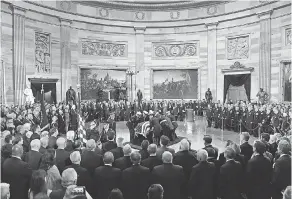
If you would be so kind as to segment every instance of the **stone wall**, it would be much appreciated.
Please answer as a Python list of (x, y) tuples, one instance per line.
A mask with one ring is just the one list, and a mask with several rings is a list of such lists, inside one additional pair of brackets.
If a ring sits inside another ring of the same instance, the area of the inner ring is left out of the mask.
[[(149, 99), (153, 97), (152, 91), (153, 81), (153, 71), (160, 69), (198, 69), (199, 90), (198, 98), (203, 99), (206, 88), (211, 88), (215, 100), (223, 100), (224, 76), (223, 72), (237, 61), (247, 68), (255, 68), (251, 74), (252, 85), (251, 90), (251, 98), (254, 98), (260, 87), (265, 88), (277, 100), (283, 100), (282, 93), (282, 67), (284, 62), (291, 62), (291, 3), (287, 1), (275, 2), (246, 1), (228, 2), (213, 4), (179, 4), (176, 9), (171, 8), (157, 9), (147, 7), (136, 9), (134, 5), (121, 4), (118, 10), (115, 4), (102, 4), (98, 7), (79, 4), (69, 1), (14, 2), (4, 1), (1, 5), (1, 44), (2, 58), (5, 68), (5, 75), (1, 78), (5, 79), (5, 92), (0, 94), (5, 97), (7, 103), (23, 103), (23, 98), (19, 97), (22, 84), (29, 83), (29, 78), (52, 79), (57, 80), (57, 101), (64, 100), (66, 90), (71, 86), (75, 89), (80, 80), (80, 68), (120, 69), (138, 71), (137, 75), (133, 75), (134, 85), (133, 89), (134, 97), (137, 90), (141, 89), (145, 98)], [(186, 44), (190, 44), (197, 52), (192, 56), (172, 54), (177, 52), (169, 52), (159, 57), (154, 50), (158, 48), (168, 50), (177, 44), (183, 48)], [(91, 49), (87, 46), (93, 43), (108, 44), (115, 47), (110, 54), (97, 54), (98, 49)], [(12, 38), (24, 29), (24, 45)], [(24, 53), (24, 59), (19, 59), (19, 52)], [(19, 68), (24, 72), (15, 72)], [(18, 19), (14, 16), (25, 16)], [(39, 47), (42, 53), (38, 54)], [(13, 24), (16, 19), (18, 23)], [(237, 71), (230, 72), (235, 74)]]

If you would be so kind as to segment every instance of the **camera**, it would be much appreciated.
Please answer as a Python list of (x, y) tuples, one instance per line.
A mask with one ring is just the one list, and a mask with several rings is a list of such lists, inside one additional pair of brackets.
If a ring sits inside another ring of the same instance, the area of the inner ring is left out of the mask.
[(72, 195), (77, 196), (85, 196), (86, 194), (86, 190), (84, 186), (78, 186), (76, 187), (75, 187), (71, 193)]

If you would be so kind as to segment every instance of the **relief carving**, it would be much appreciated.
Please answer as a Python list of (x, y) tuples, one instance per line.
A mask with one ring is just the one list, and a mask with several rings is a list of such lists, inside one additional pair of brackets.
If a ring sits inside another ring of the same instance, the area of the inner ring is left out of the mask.
[(154, 57), (160, 58), (171, 57), (192, 57), (197, 56), (197, 48), (198, 44), (196, 43), (190, 43), (172, 44), (168, 44), (154, 43), (153, 46), (153, 53)]
[(136, 12), (135, 14), (135, 18), (138, 20), (144, 20), (145, 16), (145, 13), (143, 12)]
[(82, 50), (82, 55), (92, 55), (97, 56), (116, 57), (126, 57), (127, 55), (126, 48), (126, 44), (117, 43), (107, 42), (109, 41), (90, 40), (82, 40), (81, 46), (82, 46), (81, 52)]
[(179, 19), (180, 16), (180, 12), (178, 11), (174, 11), (170, 12), (170, 18), (173, 19)]
[(249, 36), (237, 36), (239, 37), (228, 38), (227, 41), (227, 59), (231, 60), (236, 59), (245, 59), (249, 58)]
[(109, 16), (109, 12), (108, 9), (100, 8), (99, 11), (99, 15), (102, 17), (108, 17)]
[(61, 1), (60, 4), (61, 9), (65, 11), (70, 11), (71, 9), (71, 3), (73, 3), (69, 0), (64, 0), (66, 1)]
[(212, 7), (208, 7), (207, 10), (207, 14), (209, 15), (213, 15), (217, 13), (217, 7), (215, 6), (210, 6)]
[(35, 62), (36, 72), (38, 73), (42, 73), (46, 74), (51, 73), (51, 50), (50, 38), (50, 34), (45, 33), (35, 32)]
[(287, 45), (291, 45), (292, 43), (292, 41), (291, 28), (289, 28), (285, 30), (285, 38), (286, 42), (284, 43)]

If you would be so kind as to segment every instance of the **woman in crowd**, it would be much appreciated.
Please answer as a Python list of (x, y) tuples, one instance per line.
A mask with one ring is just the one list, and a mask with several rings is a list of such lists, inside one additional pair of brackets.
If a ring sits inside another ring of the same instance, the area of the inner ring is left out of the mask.
[(55, 164), (55, 159), (54, 161), (55, 155), (55, 151), (52, 149), (48, 149), (42, 157), (40, 167), (40, 169), (42, 169), (47, 172), (46, 173), (47, 184), (47, 188), (51, 190), (56, 190), (61, 188), (61, 176), (57, 167)]
[(35, 199), (35, 195), (37, 195), (39, 193), (47, 193), (46, 176), (46, 172), (44, 170), (40, 169), (35, 171), (32, 174), (30, 185), (29, 195), (29, 199)]

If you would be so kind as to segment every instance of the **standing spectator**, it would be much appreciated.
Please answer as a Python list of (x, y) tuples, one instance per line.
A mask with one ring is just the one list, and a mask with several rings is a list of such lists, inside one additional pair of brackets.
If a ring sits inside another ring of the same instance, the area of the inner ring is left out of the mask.
[(65, 150), (71, 153), (74, 149), (73, 148), (74, 140), (75, 136), (75, 132), (73, 131), (68, 131), (66, 134), (66, 145)]
[(117, 147), (113, 149), (110, 150), (110, 152), (112, 152), (114, 156), (114, 158), (115, 160), (119, 158), (124, 156), (123, 149), (123, 142), (124, 138), (120, 137), (117, 139)]
[(141, 148), (142, 148), (139, 152), (141, 155), (141, 160), (143, 160), (149, 157), (149, 154), (147, 150), (149, 145), (149, 141), (147, 140), (143, 140), (141, 144)]
[(117, 188), (119, 188), (120, 184), (121, 176), (121, 170), (117, 168), (112, 167), (112, 165), (114, 161), (114, 157), (112, 153), (110, 152), (106, 152), (103, 158), (104, 166), (97, 167), (95, 170), (94, 179), (95, 187), (97, 188), (95, 192), (95, 198), (100, 199), (108, 198), (112, 189)]
[(86, 150), (82, 153), (81, 158), (81, 166), (87, 169), (90, 174), (90, 176), (93, 176), (94, 174), (95, 169), (103, 164), (102, 161), (102, 155), (100, 155), (95, 152), (96, 144), (94, 140), (92, 139), (91, 139), (87, 141), (86, 146)]
[(48, 146), (49, 138), (47, 137), (42, 137), (40, 140), (41, 146), (39, 150), (40, 153), (43, 154), (46, 152)]
[(32, 170), (36, 170), (39, 169), (40, 164), (42, 155), (39, 151), (40, 147), (40, 140), (36, 139), (33, 139), (30, 144), (31, 148), (31, 150), (27, 153), (25, 154), (24, 161), (28, 163), (32, 169)]
[(146, 199), (147, 190), (150, 184), (150, 173), (149, 169), (140, 165), (141, 159), (141, 154), (138, 152), (132, 152), (130, 156), (131, 161), (133, 164), (132, 166), (126, 169), (122, 172), (122, 181), (121, 185), (124, 196), (128, 199)]
[(10, 184), (11, 199), (28, 199), (28, 196), (29, 184), (32, 173), (32, 169), (30, 168), (29, 164), (21, 160), (21, 158), (23, 154), (23, 147), (17, 144), (13, 146), (12, 151), (12, 157), (6, 160), (3, 165), (3, 182)]
[(46, 176), (47, 188), (50, 190), (56, 190), (61, 188), (61, 176), (59, 171), (56, 165), (55, 164), (55, 151), (52, 149), (48, 149), (44, 155), (43, 155), (41, 160), (40, 169), (41, 169), (45, 170), (47, 174)]
[(69, 152), (65, 150), (66, 142), (65, 138), (61, 137), (58, 138), (56, 144), (57, 142), (58, 149), (56, 149), (56, 156), (55, 158), (56, 162), (56, 166), (57, 166), (60, 173), (60, 175), (63, 171), (66, 165), (65, 164), (66, 160), (69, 158), (70, 154)]
[(153, 184), (149, 187), (147, 195), (148, 197), (148, 199), (163, 199), (164, 192), (163, 187), (159, 184)]
[(50, 135), (48, 144), (48, 148), (57, 149), (57, 145), (56, 141), (57, 143), (58, 130), (56, 128), (52, 128), (50, 131)]
[(242, 132), (241, 137), (241, 138), (243, 142), (240, 146), (241, 152), (241, 154), (243, 154), (245, 158), (245, 159), (247, 163), (250, 159), (253, 153), (253, 147), (249, 144), (248, 140), (249, 141), (250, 136), (248, 132)]
[(152, 172), (153, 178), (154, 183), (158, 183), (162, 185), (164, 189), (164, 198), (171, 199), (176, 199), (180, 198), (181, 192), (181, 187), (185, 181), (185, 177), (184, 174), (183, 169), (181, 166), (175, 165), (172, 163), (173, 158), (171, 153), (169, 151), (165, 151), (162, 156), (163, 165), (155, 166)]
[(205, 135), (204, 138), (203, 137), (205, 147), (202, 149), (205, 149), (208, 153), (208, 155), (209, 161), (213, 162), (217, 160), (218, 156), (218, 148), (217, 148), (213, 146), (212, 145), (212, 137), (209, 135)]
[(283, 199), (291, 199), (291, 186), (288, 186), (285, 190), (283, 195)]
[(270, 186), (272, 169), (272, 165), (269, 159), (264, 156), (265, 150), (265, 145), (263, 142), (259, 141), (255, 141), (253, 148), (254, 152), (254, 156), (250, 159), (247, 165), (246, 173), (246, 177), (247, 195), (249, 199), (270, 199), (271, 195), (270, 190)]
[(158, 158), (162, 159), (162, 155), (165, 151), (169, 151), (172, 155), (172, 157), (175, 153), (175, 150), (171, 148), (167, 147), (167, 145), (168, 145), (170, 141), (168, 137), (164, 135), (162, 135), (160, 139), (160, 143), (161, 147), (157, 149), (157, 153), (156, 153)]
[(104, 142), (102, 146), (103, 152), (104, 153), (113, 149), (117, 147), (117, 145), (115, 141), (114, 142), (115, 136), (115, 132), (111, 129), (109, 129), (107, 135), (107, 141), (105, 143)]
[(148, 149), (149, 157), (143, 160), (142, 159), (141, 165), (150, 169), (151, 173), (154, 167), (162, 164), (162, 160), (157, 157), (156, 153), (157, 149), (157, 145), (155, 144), (150, 144), (148, 147)]
[(241, 199), (241, 183), (240, 179), (242, 179), (243, 170), (241, 164), (238, 162), (234, 160), (235, 156), (235, 152), (231, 147), (227, 147), (224, 152), (224, 155), (226, 159), (226, 163), (221, 166), (220, 170), (218, 186), (218, 191), (221, 199)]
[(30, 199), (34, 199), (36, 194), (41, 193), (47, 193), (47, 189), (45, 177), (46, 177), (46, 172), (43, 170), (37, 170), (32, 173), (32, 177), (30, 183), (29, 197)]
[(275, 162), (273, 172), (272, 182), (273, 192), (273, 199), (281, 199), (282, 197), (281, 191), (285, 189), (287, 186), (291, 185), (291, 156), (289, 155), (291, 150), (290, 145), (286, 140), (281, 140), (278, 145), (278, 152), (280, 156)]
[(115, 160), (114, 165), (115, 167), (120, 169), (123, 170), (130, 167), (132, 164), (131, 160), (130, 159), (130, 155), (132, 151), (132, 149), (130, 145), (128, 144), (123, 147), (124, 156)]
[(195, 165), (192, 169), (190, 176), (189, 185), (189, 194), (192, 198), (193, 199), (213, 199), (215, 194), (215, 182), (216, 168), (213, 162), (207, 162), (208, 156), (207, 150), (201, 149), (197, 151), (197, 159), (199, 163)]
[(108, 198), (109, 199), (124, 199), (122, 192), (118, 189), (113, 189), (110, 193), (110, 194)]
[(183, 199), (186, 199), (188, 191), (187, 190), (187, 183), (189, 179), (191, 171), (193, 166), (197, 164), (198, 162), (197, 160), (189, 150), (189, 143), (186, 138), (180, 141), (180, 151), (175, 154), (173, 158), (173, 162), (175, 165), (179, 165), (183, 167), (184, 173), (186, 179), (185, 183), (182, 188), (182, 194), (184, 194), (180, 197)]

